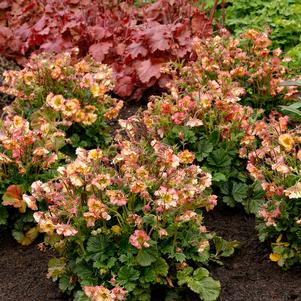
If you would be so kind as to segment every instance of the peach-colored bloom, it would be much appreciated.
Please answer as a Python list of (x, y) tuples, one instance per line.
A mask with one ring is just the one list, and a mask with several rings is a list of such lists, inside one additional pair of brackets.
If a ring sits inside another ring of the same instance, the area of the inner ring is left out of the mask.
[(148, 242), (150, 239), (150, 238), (146, 233), (144, 230), (135, 230), (134, 234), (131, 235), (129, 239), (129, 241), (134, 247), (138, 249), (147, 248), (150, 246)]
[(194, 154), (187, 150), (185, 150), (181, 152), (178, 154), (179, 160), (180, 158), (180, 163), (186, 164), (190, 164), (194, 161), (195, 157)]

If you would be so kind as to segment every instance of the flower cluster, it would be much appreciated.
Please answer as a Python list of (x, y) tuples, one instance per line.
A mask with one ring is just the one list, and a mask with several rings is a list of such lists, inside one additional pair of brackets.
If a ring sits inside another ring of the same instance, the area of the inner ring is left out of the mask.
[[(46, 182), (37, 181), (32, 184), (30, 197), (34, 202), (44, 200), (47, 204), (47, 212), (38, 211), (33, 214), (40, 231), (47, 234), (49, 243), (59, 250), (64, 246), (63, 256), (69, 261), (70, 257), (79, 256), (78, 247), (70, 248), (74, 241), (78, 242), (87, 240), (87, 253), (92, 248), (89, 241), (100, 239), (110, 245), (110, 251), (116, 257), (110, 270), (105, 269), (105, 261), (98, 282), (102, 286), (95, 286), (95, 282), (88, 287), (86, 281), (82, 283), (85, 294), (93, 300), (124, 300), (126, 290), (131, 296), (134, 284), (129, 284), (118, 271), (128, 268), (123, 265), (134, 266), (136, 273), (141, 268), (159, 260), (163, 266), (168, 266), (164, 258), (166, 252), (171, 256), (181, 256), (194, 258), (203, 257), (206, 262), (209, 257), (210, 241), (213, 237), (202, 224), (201, 207), (211, 211), (217, 203), (217, 197), (210, 193), (212, 178), (210, 174), (193, 164), (194, 156), (188, 149), (178, 152), (170, 146), (155, 139), (151, 134), (142, 132), (143, 125), (139, 117), (119, 121), (123, 127), (116, 136), (115, 150), (108, 151), (97, 149), (87, 150), (80, 148), (76, 149), (77, 158), (68, 164), (58, 168), (58, 177)], [(157, 272), (159, 279), (165, 283), (168, 272), (168, 268), (163, 272)], [(95, 266), (88, 256), (88, 266)], [(63, 273), (70, 274), (71, 265), (69, 270), (65, 268)], [(172, 248), (168, 251), (164, 251), (168, 245)], [(188, 231), (191, 237), (185, 239)], [(114, 277), (114, 283), (108, 280)], [(187, 262), (182, 266), (189, 266)], [(126, 254), (131, 254), (127, 259)], [(109, 289), (113, 284), (114, 288)]]
[(126, 295), (126, 291), (120, 287), (116, 287), (111, 290), (111, 291), (106, 288), (103, 286), (85, 286), (84, 289), (85, 294), (93, 301), (120, 301), (124, 300)]
[[(3, 109), (3, 117), (0, 124), (0, 160), (1, 170), (0, 175), (1, 185), (1, 191), (6, 191), (0, 204), (3, 221), (7, 220), (9, 215), (5, 206), (14, 206), (19, 212), (24, 213), (27, 207), (34, 210), (38, 210), (39, 204), (26, 194), (35, 180), (47, 180), (55, 176), (57, 167), (74, 154), (74, 149), (81, 144), (87, 147), (103, 146), (110, 141), (108, 120), (116, 118), (123, 105), (122, 101), (111, 97), (107, 94), (113, 87), (112, 70), (105, 65), (96, 63), (90, 58), (77, 59), (77, 50), (75, 49), (70, 52), (54, 55), (47, 53), (32, 56), (29, 62), (24, 69), (17, 71), (8, 71), (4, 73), (4, 81), (0, 91), (14, 96), (15, 100), (8, 106)], [(17, 239), (23, 236), (22, 229), (27, 227), (33, 220), (29, 213), (24, 219), (24, 226), (22, 215), (15, 217), (18, 230), (14, 229)], [(12, 196), (7, 189), (13, 185), (20, 188), (25, 197)], [(59, 232), (69, 233), (59, 226)], [(17, 214), (14, 210), (11, 214)]]
[(271, 43), (266, 33), (262, 33), (252, 29), (243, 33), (240, 38), (233, 38), (226, 30), (222, 29), (221, 35), (205, 40), (195, 39), (195, 48), (198, 58), (197, 63), (193, 65), (193, 72), (201, 78), (196, 80), (202, 86), (209, 81), (209, 83), (213, 82), (216, 90), (222, 92), (225, 100), (228, 102), (236, 102), (241, 99), (245, 103), (258, 107), (267, 107), (271, 101), (275, 103), (278, 95), (283, 95), (287, 98), (296, 91), (294, 88), (287, 90), (278, 85), (286, 77), (288, 71), (282, 63), (290, 58), (281, 59), (282, 49), (275, 49), (272, 53), (268, 47)]
[[(250, 136), (250, 141), (254, 141), (259, 140), (259, 144), (256, 148), (256, 143), (248, 143), (248, 146), (244, 145), (241, 153), (248, 157), (248, 161), (247, 170), (254, 179), (260, 182), (262, 188), (265, 192), (265, 202), (258, 211), (257, 215), (264, 222), (259, 225), (260, 234), (262, 239), (270, 238), (274, 238), (280, 234), (284, 234), (287, 241), (286, 245), (281, 244), (282, 250), (277, 242), (273, 249), (278, 255), (272, 258), (278, 258), (277, 262), (281, 265), (289, 265), (300, 260), (300, 251), (301, 249), (299, 236), (301, 232), (300, 224), (301, 216), (301, 172), (300, 168), (301, 158), (301, 131), (299, 127), (292, 129), (288, 129), (288, 116), (282, 116), (274, 112), (267, 120), (257, 121)], [(250, 151), (245, 151), (247, 147)]]
[[(35, 200), (44, 199), (49, 205), (48, 213), (38, 212), (33, 215), (43, 230), (46, 223), (48, 232), (48, 225), (52, 222), (51, 229), (66, 236), (77, 234), (71, 227), (72, 222), (78, 218), (80, 203), (85, 202), (86, 208), (82, 213), (88, 227), (94, 227), (97, 221), (110, 221), (112, 217), (112, 208), (127, 207), (133, 211), (135, 200), (140, 198), (145, 212), (154, 212), (159, 215), (167, 213), (171, 210), (180, 213), (190, 207), (196, 208), (205, 207), (209, 210), (214, 208), (216, 196), (209, 196), (203, 193), (211, 184), (211, 175), (205, 172), (195, 165), (189, 165), (193, 157), (188, 150), (179, 153), (179, 155), (175, 154), (172, 148), (157, 141), (151, 141), (150, 157), (153, 161), (142, 164), (145, 159), (145, 142), (141, 141), (136, 142), (127, 140), (122, 140), (117, 142), (119, 151), (115, 157), (111, 158), (114, 163), (115, 168), (107, 164), (110, 160), (99, 148), (87, 151), (83, 149), (77, 149), (77, 159), (69, 164), (58, 168), (59, 177), (46, 183), (36, 182), (32, 183), (32, 196)], [(147, 248), (147, 242), (149, 238), (142, 229), (142, 224), (138, 222), (138, 215), (133, 222), (138, 228), (130, 239), (130, 243), (139, 249), (143, 246)], [(78, 190), (86, 190), (85, 199), (81, 200), (78, 196)], [(126, 219), (130, 220), (134, 216), (130, 214)], [(120, 172), (116, 173), (117, 165)], [(67, 231), (61, 231), (65, 227)]]
[(17, 167), (20, 174), (24, 174), (29, 171), (30, 168), (34, 166), (39, 166), (40, 169), (48, 169), (58, 160), (59, 150), (60, 146), (64, 144), (65, 137), (65, 133), (56, 129), (53, 125), (46, 123), (40, 125), (33, 128), (31, 124), (25, 119), (18, 115), (12, 114), (8, 114), (3, 121), (0, 130), (0, 164), (6, 165), (13, 164)]
[(98, 117), (103, 114), (108, 120), (117, 117), (119, 111), (122, 107), (122, 101), (118, 101), (105, 94), (115, 86), (112, 80), (112, 70), (105, 65), (95, 63), (91, 58), (76, 60), (77, 48), (71, 51), (56, 55), (45, 54), (33, 55), (30, 61), (25, 68), (19, 71), (6, 71), (4, 74), (4, 86), (0, 88), (2, 92), (15, 96), (19, 99), (14, 105), (15, 109), (22, 109), (24, 114), (30, 110), (39, 108), (45, 111), (47, 107), (58, 113), (56, 117), (68, 123), (76, 122), (81, 123), (87, 126), (95, 122)]

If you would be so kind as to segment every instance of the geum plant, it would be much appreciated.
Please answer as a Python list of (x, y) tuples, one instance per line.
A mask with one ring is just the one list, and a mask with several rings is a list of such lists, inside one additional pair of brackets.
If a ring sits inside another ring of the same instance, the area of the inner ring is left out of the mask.
[(253, 132), (245, 142), (243, 146), (241, 154), (248, 157), (248, 161), (247, 170), (254, 179), (260, 183), (265, 193), (265, 201), (259, 209), (257, 213), (258, 221), (257, 227), (259, 231), (259, 237), (262, 241), (269, 240), (275, 241), (272, 245), (273, 253), (270, 254), (270, 259), (278, 263), (278, 265), (287, 267), (301, 262), (301, 152), (301, 130), (299, 125), (291, 129), (288, 126), (288, 116), (282, 116), (278, 113), (272, 113), (269, 119), (257, 121), (254, 127)]
[(73, 146), (90, 147), (97, 145), (104, 146), (110, 138), (109, 131), (106, 121), (116, 118), (124, 103), (111, 97), (108, 92), (113, 89), (114, 85), (112, 77), (112, 69), (105, 65), (97, 63), (91, 58), (77, 59), (78, 49), (74, 48), (71, 52), (66, 52), (56, 55), (45, 53), (38, 55), (32, 55), (31, 59), (24, 69), (17, 71), (8, 71), (4, 73), (5, 80), (1, 92), (15, 96), (16, 99), (11, 106), (16, 113), (28, 119), (33, 125), (48, 124), (63, 127)]
[[(2, 121), (0, 125), (0, 157), (1, 173), (0, 173), (2, 201), (0, 204), (0, 224), (4, 225), (10, 223), (15, 223), (13, 231), (13, 235), (21, 244), (26, 245), (32, 242), (38, 234), (37, 227), (33, 224), (32, 211), (37, 209), (37, 204), (29, 197), (25, 193), (30, 187), (31, 183), (37, 179), (48, 179), (54, 175), (59, 162), (64, 159), (64, 155), (58, 151), (64, 144), (65, 134), (56, 128), (45, 125), (34, 129), (30, 128), (30, 124), (27, 120), (16, 114), (10, 113)], [(5, 206), (11, 206), (19, 210), (17, 214), (14, 210), (8, 210)]]
[(272, 57), (268, 56), (269, 51), (266, 47), (269, 41), (266, 35), (254, 31), (250, 31), (244, 34), (244, 38), (240, 40), (230, 36), (228, 32), (222, 30), (221, 35), (205, 40), (195, 39), (194, 46), (198, 57), (196, 61), (184, 66), (175, 62), (163, 71), (174, 78), (169, 87), (169, 92), (160, 97), (153, 97), (147, 108), (142, 114), (145, 126), (155, 134), (162, 138), (164, 142), (172, 145), (176, 144), (179, 149), (186, 148), (193, 152), (197, 160), (203, 168), (212, 173), (214, 192), (227, 204), (231, 206), (241, 203), (248, 212), (256, 213), (264, 198), (264, 193), (258, 183), (254, 183), (245, 170), (247, 162), (239, 157), (240, 143), (249, 136), (253, 124), (264, 111), (245, 105), (252, 99), (258, 106), (263, 107), (269, 106), (278, 98), (288, 97), (295, 89), (286, 90), (278, 85), (287, 70), (280, 64), (279, 53), (275, 53)]
[(48, 211), (38, 211), (34, 215), (40, 231), (47, 234), (45, 242), (54, 247), (62, 257), (50, 260), (48, 276), (59, 281), (60, 288), (65, 291), (77, 290), (74, 300), (150, 300), (152, 286), (159, 283), (174, 292), (187, 286), (204, 300), (216, 300), (220, 290), (219, 282), (210, 277), (206, 266), (209, 260), (219, 261), (219, 256), (230, 256), (233, 252), (237, 242), (228, 242), (208, 231), (203, 224), (203, 210), (212, 210), (217, 202), (216, 196), (211, 194), (211, 175), (192, 163), (195, 156), (187, 150), (176, 153), (174, 149), (153, 138), (145, 129), (139, 120), (134, 117), (130, 120), (121, 122), (127, 131), (116, 136), (116, 149), (109, 152), (99, 149), (86, 150), (81, 148), (76, 149), (77, 158), (67, 165), (58, 168), (58, 176), (47, 182), (33, 182), (31, 196), (34, 200), (47, 202)]
[[(110, 138), (108, 134), (110, 127), (106, 125), (106, 121), (116, 117), (123, 103), (112, 98), (107, 93), (112, 87), (111, 70), (104, 65), (97, 64), (90, 58), (79, 60), (69, 52), (58, 55), (43, 54), (38, 56), (33, 56), (31, 62), (21, 71), (6, 71), (4, 85), (0, 90), (16, 97), (15, 101), (9, 106), (4, 109), (4, 114), (0, 124), (0, 148), (1, 182), (0, 191), (3, 196), (3, 201), (0, 206), (0, 224), (8, 224), (8, 217), (11, 216), (10, 224), (15, 223), (14, 236), (21, 244), (29, 244), (37, 234), (36, 227), (34, 227), (31, 209), (36, 209), (40, 204), (33, 203), (26, 193), (35, 180), (46, 180), (55, 176), (57, 166), (69, 157), (75, 156), (75, 146), (82, 145), (91, 147), (97, 145), (105, 145)], [(17, 208), (21, 215), (12, 210), (8, 210), (3, 206), (11, 206)]]

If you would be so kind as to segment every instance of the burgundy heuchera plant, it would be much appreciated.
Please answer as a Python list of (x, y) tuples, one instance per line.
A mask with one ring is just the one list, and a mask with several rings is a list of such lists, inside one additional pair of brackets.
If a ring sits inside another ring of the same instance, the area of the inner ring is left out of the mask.
[(205, 12), (194, 6), (192, 0), (159, 0), (154, 3), (137, 7), (128, 1), (64, 0), (42, 0), (38, 1), (20, 0), (5, 0), (0, 2), (0, 53), (22, 64), (26, 62), (26, 58), (33, 52), (49, 51), (58, 53), (74, 47), (79, 47), (81, 57), (89, 53), (97, 61), (111, 65), (114, 71), (116, 82), (115, 92), (120, 96), (139, 100), (144, 90), (156, 84), (163, 88), (169, 78), (161, 73), (162, 64), (172, 60), (192, 58), (192, 38), (196, 36), (201, 38), (210, 36), (212, 32), (212, 18), (206, 16)]

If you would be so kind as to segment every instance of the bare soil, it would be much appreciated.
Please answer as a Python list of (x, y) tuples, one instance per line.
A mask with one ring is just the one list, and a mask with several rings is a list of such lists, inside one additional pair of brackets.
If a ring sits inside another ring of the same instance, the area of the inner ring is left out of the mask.
[(46, 277), (48, 260), (53, 256), (50, 252), (44, 253), (41, 252), (37, 249), (35, 244), (28, 247), (23, 247), (15, 241), (9, 233), (2, 233), (0, 235), (0, 301), (66, 301), (69, 299), (60, 293), (58, 286)]
[(269, 256), (270, 250), (268, 245), (259, 242), (255, 228), (255, 222), (254, 217), (246, 215), (243, 211), (235, 209), (224, 208), (215, 210), (210, 214), (208, 214), (205, 223), (209, 229), (214, 231), (224, 238), (230, 240), (239, 240), (241, 244), (240, 249), (230, 258), (224, 260), (224, 266), (211, 266), (210, 270), (214, 278), (221, 280), (222, 290), (219, 301), (286, 301), (288, 300), (301, 301), (301, 267), (296, 267), (287, 271), (283, 270), (274, 263), (269, 260)]

